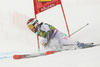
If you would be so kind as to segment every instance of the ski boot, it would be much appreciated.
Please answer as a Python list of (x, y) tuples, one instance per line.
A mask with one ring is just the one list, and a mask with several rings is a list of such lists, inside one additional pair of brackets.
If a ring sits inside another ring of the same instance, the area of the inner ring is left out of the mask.
[(87, 48), (95, 46), (93, 44), (95, 43), (82, 43), (78, 42), (77, 44), (78, 48)]

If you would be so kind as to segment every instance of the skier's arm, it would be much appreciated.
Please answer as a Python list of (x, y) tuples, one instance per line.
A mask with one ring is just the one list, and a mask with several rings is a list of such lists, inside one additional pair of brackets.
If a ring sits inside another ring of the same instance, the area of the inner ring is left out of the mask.
[(47, 24), (43, 24), (41, 27), (41, 30), (45, 31), (47, 34), (47, 43), (45, 44), (48, 44), (50, 40), (53, 33), (53, 32), (49, 27)]
[(47, 42), (44, 44), (45, 46), (49, 44), (53, 31), (52, 30), (48, 30), (50, 31), (47, 31)]
[(47, 42), (49, 42), (53, 33), (53, 31), (52, 30), (48, 30), (47, 33)]

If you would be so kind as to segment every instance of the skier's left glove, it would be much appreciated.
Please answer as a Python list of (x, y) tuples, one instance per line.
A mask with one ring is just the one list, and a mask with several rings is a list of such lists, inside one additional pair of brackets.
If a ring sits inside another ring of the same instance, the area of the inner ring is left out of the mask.
[(45, 48), (48, 44), (48, 42), (44, 43), (46, 42), (43, 42), (42, 44)]

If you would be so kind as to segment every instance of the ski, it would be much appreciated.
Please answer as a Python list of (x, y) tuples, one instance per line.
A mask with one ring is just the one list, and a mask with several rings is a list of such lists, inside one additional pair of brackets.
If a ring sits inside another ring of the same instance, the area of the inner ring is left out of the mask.
[(41, 56), (49, 55), (57, 52), (58, 51), (46, 51), (48, 52), (41, 53), (29, 54), (18, 55), (14, 55), (13, 58), (14, 59), (16, 60), (21, 59), (29, 58), (33, 58)]
[[(17, 60), (20, 59), (33, 58), (41, 56), (44, 56), (52, 54), (63, 51), (67, 51), (71, 49), (63, 49), (61, 50), (57, 50), (51, 51), (47, 51), (43, 53), (39, 53), (29, 54), (18, 55), (14, 55), (13, 58), (13, 59)], [(100, 44), (95, 44), (95, 46), (92, 42), (88, 47), (80, 48), (79, 49), (84, 49), (93, 47), (98, 46), (100, 46)], [(73, 49), (76, 50), (77, 50), (77, 49)]]

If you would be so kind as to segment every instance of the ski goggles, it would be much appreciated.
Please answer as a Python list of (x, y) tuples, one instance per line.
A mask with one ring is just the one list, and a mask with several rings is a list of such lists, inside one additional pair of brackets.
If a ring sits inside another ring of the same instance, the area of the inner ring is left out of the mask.
[(32, 24), (28, 25), (29, 30), (30, 29), (33, 29), (34, 28), (33, 24)]
[(32, 29), (36, 27), (37, 25), (38, 27), (38, 20), (34, 21), (36, 22), (32, 21), (33, 22), (35, 23), (31, 24), (28, 25), (29, 29)]

